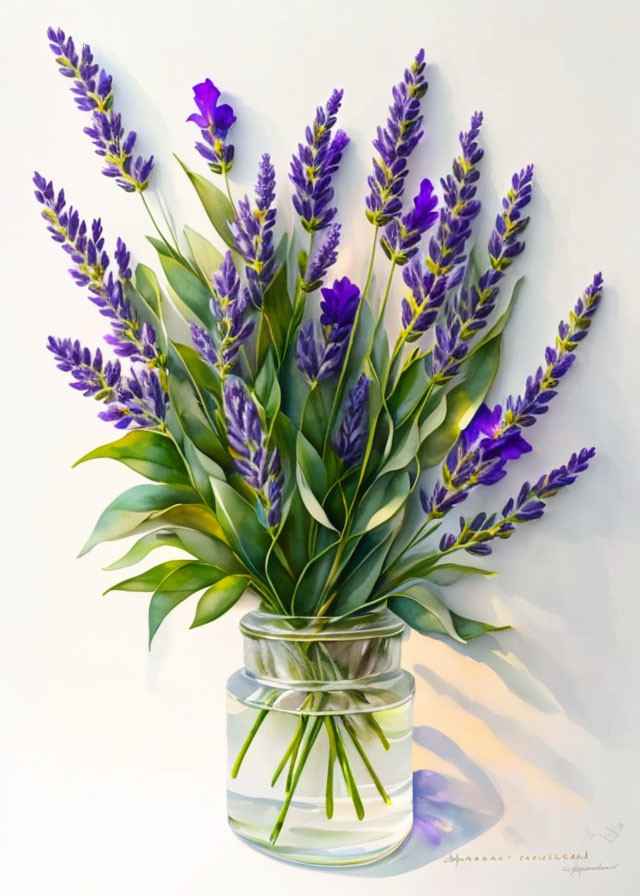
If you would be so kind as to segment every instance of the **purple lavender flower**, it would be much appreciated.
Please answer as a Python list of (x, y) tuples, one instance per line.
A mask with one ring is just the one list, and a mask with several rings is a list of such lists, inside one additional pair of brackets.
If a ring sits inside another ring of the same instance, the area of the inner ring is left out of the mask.
[(410, 291), (402, 303), (402, 338), (411, 341), (418, 339), (432, 326), (448, 292), (458, 286), (464, 274), (465, 251), (466, 243), (471, 233), (472, 224), (480, 210), (480, 202), (475, 198), (479, 176), (477, 167), (484, 153), (478, 145), (477, 140), (482, 122), (482, 113), (473, 113), (469, 132), (461, 132), (459, 136), (462, 154), (453, 161), (453, 174), (441, 181), (444, 193), (444, 203), (440, 211), (437, 232), (430, 238), (425, 272), (416, 258), (403, 269), (403, 278)]
[(95, 64), (91, 48), (85, 44), (79, 57), (72, 37), (66, 37), (64, 30), (50, 27), (47, 32), (51, 47), (62, 75), (73, 80), (72, 94), (80, 110), (91, 113), (92, 125), (83, 129), (94, 144), (96, 153), (105, 160), (103, 172), (106, 176), (115, 178), (118, 185), (127, 192), (142, 192), (146, 189), (154, 164), (153, 156), (147, 159), (133, 154), (137, 137), (134, 131), (125, 133), (120, 114), (115, 112), (113, 106), (112, 77)]
[(500, 432), (508, 432), (514, 427), (526, 427), (535, 423), (536, 417), (547, 412), (549, 402), (555, 397), (558, 382), (570, 368), (575, 359), (574, 351), (580, 343), (588, 334), (592, 319), (601, 301), (603, 288), (602, 273), (597, 273), (576, 304), (570, 315), (570, 322), (560, 321), (554, 347), (547, 347), (545, 354), (546, 367), (539, 367), (535, 375), (527, 379), (524, 393), (517, 397), (509, 396), (506, 401)]
[(429, 497), (423, 489), (420, 493), (421, 503), (430, 520), (442, 517), (454, 506), (466, 499), (471, 489), (479, 485), (491, 486), (506, 476), (505, 465), (510, 460), (514, 460), (531, 451), (531, 446), (521, 435), (518, 429), (505, 434), (500, 433), (502, 409), (499, 404), (491, 411), (484, 403), (476, 413), (470, 424), (461, 434), (445, 459), (442, 470), (442, 482), (438, 481)]
[(326, 228), (337, 214), (337, 208), (330, 206), (334, 195), (332, 179), (339, 166), (343, 152), (349, 142), (349, 138), (342, 130), (338, 130), (333, 137), (332, 133), (343, 96), (343, 90), (334, 90), (324, 109), (318, 106), (312, 126), (306, 129), (306, 143), (298, 145), (298, 153), (292, 157), (290, 179), (296, 189), (291, 200), (305, 230), (310, 233)]
[(366, 443), (368, 431), (367, 408), (369, 385), (370, 380), (363, 373), (354, 386), (350, 390), (344, 403), (342, 421), (333, 443), (334, 451), (343, 462), (345, 468), (351, 467), (360, 459)]
[(206, 159), (212, 172), (219, 174), (225, 174), (232, 169), (234, 154), (234, 146), (225, 142), (229, 131), (236, 120), (233, 108), (228, 104), (218, 104), (221, 93), (209, 78), (193, 87), (194, 99), (200, 113), (193, 113), (186, 119), (195, 123), (200, 129), (204, 143), (196, 142), (196, 148), (202, 157)]
[(340, 280), (335, 280), (332, 288), (323, 288), (321, 306), (322, 314), (320, 320), (322, 331), (319, 341), (315, 338), (313, 321), (309, 322), (299, 330), (297, 346), (297, 365), (312, 386), (333, 376), (343, 363), (361, 296), (359, 288), (345, 276)]
[(420, 101), (427, 91), (428, 85), (424, 77), (424, 50), (420, 49), (409, 69), (405, 70), (403, 80), (392, 90), (393, 100), (385, 128), (378, 128), (373, 145), (379, 154), (373, 161), (373, 173), (368, 179), (370, 193), (366, 201), (366, 217), (376, 226), (384, 225), (401, 214), (404, 183), (408, 170), (408, 159), (424, 134), (421, 129)]
[(36, 198), (43, 207), (42, 216), (47, 223), (47, 228), (52, 237), (70, 257), (73, 265), (68, 272), (80, 287), (88, 287), (89, 298), (111, 322), (112, 334), (105, 336), (105, 341), (113, 347), (116, 355), (136, 361), (163, 363), (160, 357), (155, 330), (149, 324), (141, 322), (132, 304), (125, 298), (125, 290), (131, 281), (130, 255), (123, 241), (118, 239), (114, 256), (117, 272), (116, 276), (107, 270), (111, 262), (105, 248), (101, 219), (94, 219), (90, 229), (72, 206), (67, 207), (64, 191), (60, 190), (57, 194), (52, 183), (36, 172), (33, 177)]
[(469, 342), (477, 332), (485, 327), (488, 319), (495, 308), (499, 292), (499, 284), (508, 268), (525, 247), (525, 243), (519, 239), (529, 223), (529, 217), (522, 217), (522, 211), (530, 202), (532, 189), (533, 165), (528, 166), (512, 176), (511, 187), (502, 201), (502, 212), (498, 215), (488, 246), (491, 267), (468, 289), (462, 289), (449, 305), (445, 318), (446, 338), (438, 338), (432, 357), (432, 371), (436, 382), (443, 383), (457, 374), (461, 362), (469, 350)]
[(303, 266), (300, 272), (302, 279), (302, 289), (306, 292), (312, 292), (320, 287), (328, 271), (335, 263), (337, 259), (341, 228), (340, 224), (335, 223), (330, 226), (327, 236), (318, 251), (310, 260), (303, 256)]
[(114, 398), (121, 379), (121, 367), (119, 361), (103, 363), (102, 351), (98, 348), (93, 355), (88, 348), (82, 346), (78, 340), (73, 341), (69, 338), (61, 339), (49, 335), (47, 347), (54, 355), (58, 369), (71, 373), (72, 381), (70, 387), (81, 392), (84, 396), (93, 397), (101, 401), (108, 401)]
[(394, 218), (387, 224), (381, 242), (383, 250), (389, 259), (396, 264), (403, 265), (418, 252), (418, 244), (422, 236), (435, 222), (438, 218), (438, 214), (435, 210), (438, 201), (433, 189), (431, 181), (425, 178), (421, 181), (419, 194), (413, 200), (414, 206), (402, 219)]
[(277, 448), (269, 448), (256, 406), (249, 395), (242, 381), (235, 378), (228, 378), (224, 385), (224, 406), (229, 446), (236, 470), (247, 484), (255, 491), (265, 514), (267, 526), (274, 529), (280, 521), (282, 512), (282, 493), (284, 481)]
[(247, 262), (246, 268), (248, 297), (254, 306), (259, 309), (262, 305), (264, 293), (274, 274), (275, 262), (273, 239), (273, 231), (276, 219), (276, 209), (273, 205), (275, 198), (275, 171), (268, 154), (264, 154), (260, 162), (256, 187), (255, 209), (253, 209), (247, 196), (238, 203), (237, 220), (230, 225), (239, 251)]
[(212, 277), (213, 296), (210, 302), (210, 306), (215, 319), (214, 328), (214, 338), (201, 327), (192, 323), (191, 332), (193, 343), (202, 357), (223, 376), (230, 370), (241, 346), (251, 335), (254, 325), (253, 320), (247, 320), (248, 300), (246, 294), (240, 291), (240, 281), (230, 252), (226, 252), (221, 268)]
[(97, 415), (103, 420), (114, 423), (117, 429), (126, 429), (134, 424), (139, 428), (159, 427), (163, 428), (168, 406), (168, 397), (157, 372), (146, 367), (141, 367), (137, 369), (132, 369), (127, 377), (123, 378), (115, 390), (115, 397), (108, 402), (106, 410)]
[(533, 487), (528, 481), (524, 483), (517, 497), (508, 500), (500, 515), (494, 514), (479, 513), (470, 521), (460, 517), (459, 534), (449, 533), (443, 536), (439, 545), (440, 553), (446, 554), (456, 550), (463, 549), (472, 554), (483, 556), (491, 554), (492, 549), (488, 542), (496, 538), (506, 539), (512, 535), (517, 524), (529, 522), (540, 518), (546, 508), (545, 501), (563, 488), (573, 483), (579, 474), (587, 469), (590, 461), (595, 455), (594, 447), (572, 454), (568, 463), (541, 477)]

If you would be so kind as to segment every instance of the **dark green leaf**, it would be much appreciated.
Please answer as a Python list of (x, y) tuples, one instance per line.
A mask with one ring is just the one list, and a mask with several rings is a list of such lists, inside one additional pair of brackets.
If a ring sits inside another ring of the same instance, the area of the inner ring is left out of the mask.
[(234, 237), (229, 228), (229, 222), (233, 221), (235, 217), (232, 206), (227, 196), (216, 186), (212, 182), (192, 171), (176, 156), (179, 163), (189, 178), (197, 193), (208, 217), (219, 235), (230, 248), (235, 249), (236, 245)]
[(276, 369), (273, 358), (273, 354), (270, 351), (266, 356), (263, 364), (256, 378), (255, 385), (255, 392), (260, 403), (264, 409), (268, 419), (273, 420), (277, 414), (280, 407), (281, 399), (281, 392)]
[(191, 628), (206, 624), (218, 618), (228, 611), (240, 598), (246, 589), (248, 581), (247, 576), (227, 576), (208, 588), (198, 602), (194, 619)]
[(389, 597), (387, 604), (389, 609), (422, 634), (438, 633), (447, 635), (457, 641), (464, 641), (455, 629), (451, 613), (436, 593), (422, 584), (415, 584), (405, 588), (399, 593)]
[(257, 356), (259, 363), (263, 360), (269, 348), (273, 346), (279, 365), (282, 363), (286, 341), (292, 314), (292, 305), (287, 286), (287, 270), (284, 264), (278, 271), (265, 292), (260, 318), (260, 323), (257, 341)]
[(119, 440), (102, 446), (88, 453), (75, 462), (74, 467), (91, 459), (106, 458), (117, 460), (149, 479), (170, 484), (190, 484), (189, 476), (179, 452), (171, 438), (160, 433), (148, 430), (132, 430)]
[(182, 567), (191, 563), (191, 561), (184, 559), (179, 560), (172, 560), (161, 563), (134, 577), (125, 580), (107, 589), (104, 594), (114, 591), (151, 592), (156, 590), (163, 581), (169, 574)]
[(96, 545), (105, 541), (115, 540), (135, 530), (142, 522), (150, 517), (154, 511), (163, 510), (177, 504), (195, 504), (199, 502), (199, 496), (190, 488), (185, 486), (151, 485), (139, 485), (127, 490), (112, 502), (102, 513), (89, 539), (80, 552), (79, 556), (86, 554)]
[(463, 578), (470, 576), (479, 575), (487, 577), (492, 577), (498, 574), (485, 569), (452, 563), (443, 563), (430, 568), (426, 574), (429, 581), (441, 586), (445, 586), (453, 584)]
[(329, 529), (338, 531), (329, 519), (321, 503), (328, 489), (327, 475), (321, 457), (308, 440), (299, 431), (296, 443), (296, 479), (301, 496), (306, 508), (313, 518), (322, 525)]
[(135, 283), (136, 289), (156, 316), (160, 319), (162, 318), (162, 304), (160, 288), (156, 277), (154, 273), (150, 268), (140, 262), (135, 269)]
[(187, 268), (173, 258), (161, 255), (160, 260), (163, 269), (169, 283), (179, 298), (198, 319), (208, 327), (213, 325), (213, 316), (210, 308), (211, 290), (206, 287), (201, 280)]
[(459, 636), (465, 640), (469, 640), (487, 633), (491, 632), (508, 630), (512, 626), (493, 626), (489, 624), (459, 616), (455, 613), (451, 613), (454, 625)]
[(229, 545), (255, 571), (259, 573), (264, 567), (265, 558), (271, 542), (268, 532), (258, 519), (255, 508), (235, 491), (228, 483), (212, 478), (211, 483), (215, 496), (217, 517)]
[(215, 583), (224, 577), (224, 572), (206, 564), (195, 562), (188, 562), (165, 577), (153, 594), (149, 607), (149, 647), (160, 625), (170, 611), (191, 595), (196, 592)]

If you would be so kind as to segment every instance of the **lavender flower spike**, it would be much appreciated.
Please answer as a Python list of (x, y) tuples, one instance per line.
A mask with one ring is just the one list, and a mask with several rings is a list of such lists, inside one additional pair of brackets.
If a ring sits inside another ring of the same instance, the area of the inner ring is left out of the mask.
[(349, 137), (340, 129), (332, 137), (332, 132), (343, 97), (343, 91), (334, 90), (324, 109), (318, 106), (312, 127), (306, 127), (306, 144), (299, 144), (297, 155), (292, 156), (290, 179), (296, 189), (291, 200), (306, 232), (312, 233), (327, 228), (335, 216), (338, 210), (331, 205), (334, 194), (332, 179), (339, 166), (343, 152), (349, 142)]
[(61, 339), (49, 336), (47, 347), (54, 355), (58, 369), (71, 373), (72, 381), (70, 387), (81, 392), (84, 396), (93, 397), (100, 401), (109, 401), (114, 399), (121, 379), (121, 367), (119, 361), (103, 363), (102, 351), (98, 348), (92, 356), (91, 351), (87, 348), (83, 348), (78, 340), (73, 341), (69, 338)]
[(186, 121), (193, 121), (200, 129), (204, 143), (196, 142), (196, 148), (202, 157), (206, 159), (212, 172), (219, 174), (226, 174), (232, 169), (234, 154), (234, 146), (226, 142), (228, 133), (236, 118), (233, 108), (228, 104), (217, 104), (221, 93), (209, 78), (193, 87), (194, 100), (200, 112), (190, 114)]
[(302, 262), (300, 270), (300, 275), (302, 279), (301, 288), (308, 293), (312, 292), (321, 286), (328, 271), (335, 263), (337, 259), (341, 228), (340, 224), (334, 223), (330, 227), (326, 238), (317, 253), (309, 260), (304, 252), (302, 256)]
[(450, 533), (443, 536), (439, 545), (441, 554), (447, 554), (459, 549), (463, 549), (472, 554), (483, 556), (491, 554), (493, 548), (487, 543), (495, 538), (507, 539), (512, 535), (517, 524), (529, 522), (541, 518), (546, 508), (545, 501), (563, 488), (573, 483), (579, 474), (587, 469), (590, 461), (595, 455), (594, 447), (573, 454), (567, 464), (560, 467), (541, 477), (534, 486), (524, 483), (516, 499), (510, 498), (499, 516), (495, 513), (489, 516), (485, 513), (479, 513), (470, 521), (460, 518), (460, 529), (457, 535)]
[(376, 226), (384, 225), (400, 214), (402, 207), (401, 199), (408, 170), (408, 158), (423, 136), (421, 129), (420, 101), (427, 91), (428, 85), (424, 77), (425, 64), (423, 48), (416, 56), (410, 68), (405, 70), (403, 80), (393, 88), (393, 102), (389, 109), (389, 116), (385, 128), (379, 128), (373, 144), (379, 155), (373, 161), (373, 173), (368, 179), (370, 193), (366, 201), (366, 217)]
[(143, 367), (133, 371), (118, 385), (114, 399), (108, 403), (107, 409), (98, 415), (102, 420), (114, 422), (116, 429), (126, 429), (134, 423), (138, 428), (164, 427), (168, 404), (168, 396), (156, 371)]
[(154, 364), (162, 364), (153, 327), (140, 321), (137, 313), (131, 303), (125, 297), (125, 290), (131, 282), (130, 255), (124, 242), (118, 239), (114, 257), (117, 269), (117, 276), (108, 271), (111, 261), (105, 249), (101, 219), (94, 219), (90, 229), (72, 206), (67, 207), (64, 191), (56, 193), (52, 183), (36, 172), (33, 178), (36, 198), (43, 207), (42, 216), (47, 223), (47, 228), (54, 241), (58, 243), (71, 259), (73, 265), (68, 272), (79, 286), (88, 288), (89, 298), (99, 309), (101, 314), (111, 321), (112, 333), (104, 338), (118, 356)]
[(459, 137), (462, 153), (453, 161), (453, 173), (441, 181), (444, 192), (444, 204), (441, 209), (436, 235), (430, 238), (425, 271), (416, 259), (404, 268), (403, 278), (410, 291), (402, 303), (403, 340), (414, 341), (426, 332), (433, 324), (448, 292), (458, 286), (464, 274), (465, 251), (466, 243), (471, 234), (472, 223), (480, 212), (480, 202), (475, 198), (479, 176), (478, 165), (483, 156), (483, 151), (478, 145), (477, 141), (483, 118), (482, 113), (476, 112), (472, 117), (469, 131), (461, 133)]
[(320, 320), (322, 331), (320, 341), (315, 340), (313, 320), (299, 330), (296, 357), (298, 367), (313, 388), (318, 382), (328, 379), (338, 371), (343, 363), (361, 296), (359, 288), (345, 276), (340, 280), (335, 280), (332, 288), (323, 288), (321, 305), (322, 313)]
[(422, 236), (435, 222), (438, 218), (438, 214), (435, 210), (438, 202), (431, 181), (425, 178), (420, 185), (420, 191), (413, 201), (413, 208), (401, 219), (395, 218), (388, 223), (380, 242), (384, 252), (391, 261), (400, 266), (404, 265), (418, 252), (418, 244)]
[(462, 291), (451, 303), (447, 311), (441, 332), (437, 332), (437, 338), (432, 357), (432, 372), (436, 383), (443, 383), (455, 376), (463, 359), (469, 351), (469, 342), (477, 332), (485, 327), (488, 319), (495, 308), (499, 292), (499, 285), (507, 269), (516, 257), (524, 251), (525, 243), (519, 238), (529, 224), (529, 217), (522, 217), (522, 210), (530, 203), (532, 188), (533, 166), (530, 165), (513, 175), (510, 188), (502, 202), (502, 212), (497, 216), (494, 228), (489, 240), (488, 248), (491, 267), (481, 275), (477, 283)]
[(265, 291), (273, 276), (275, 268), (275, 259), (273, 239), (273, 231), (276, 219), (275, 196), (275, 171), (269, 155), (265, 153), (260, 162), (256, 187), (255, 209), (252, 209), (248, 196), (238, 202), (237, 220), (230, 224), (238, 249), (247, 262), (246, 269), (248, 298), (256, 308), (261, 308)]
[(367, 439), (367, 403), (370, 380), (363, 373), (349, 392), (344, 403), (342, 421), (337, 434), (333, 443), (333, 448), (336, 454), (343, 462), (345, 469), (352, 466), (361, 458)]
[(575, 360), (574, 350), (587, 335), (594, 315), (601, 301), (603, 289), (603, 278), (601, 273), (597, 273), (570, 313), (570, 323), (560, 321), (554, 347), (548, 346), (545, 352), (546, 367), (538, 367), (535, 377), (528, 377), (524, 393), (516, 398), (509, 396), (506, 401), (505, 410), (500, 428), (500, 433), (509, 433), (513, 427), (526, 427), (535, 423), (536, 417), (547, 412), (549, 403), (556, 395), (556, 388), (560, 379), (565, 375)]
[(241, 380), (229, 377), (224, 384), (224, 405), (229, 445), (236, 470), (244, 480), (256, 493), (261, 506), (264, 511), (268, 528), (275, 528), (280, 521), (282, 513), (282, 493), (284, 481), (277, 448), (269, 448), (257, 409)]
[(96, 64), (90, 47), (85, 44), (79, 56), (72, 38), (66, 36), (63, 30), (50, 27), (47, 32), (51, 50), (55, 54), (61, 75), (73, 80), (71, 91), (78, 107), (91, 115), (91, 127), (84, 127), (84, 132), (92, 139), (96, 153), (105, 160), (104, 175), (115, 179), (117, 184), (127, 192), (143, 192), (147, 187), (154, 164), (153, 155), (147, 159), (133, 154), (137, 137), (135, 132), (125, 132), (120, 115), (113, 108), (114, 97), (112, 89), (112, 78)]
[(209, 304), (215, 319), (214, 338), (201, 327), (191, 323), (191, 333), (193, 342), (202, 358), (214, 367), (222, 378), (231, 368), (242, 344), (246, 341), (253, 331), (253, 321), (246, 319), (248, 304), (246, 294), (240, 292), (240, 281), (230, 252), (226, 252), (220, 270), (214, 274), (212, 280), (213, 296)]

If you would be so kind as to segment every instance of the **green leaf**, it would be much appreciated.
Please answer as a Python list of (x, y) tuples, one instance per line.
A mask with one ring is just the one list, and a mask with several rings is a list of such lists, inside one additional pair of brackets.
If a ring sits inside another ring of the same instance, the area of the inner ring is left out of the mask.
[(428, 436), (421, 448), (419, 458), (422, 469), (439, 464), (454, 444), (460, 432), (469, 422), (485, 398), (498, 370), (501, 348), (501, 336), (500, 333), (480, 348), (463, 368), (465, 379), (447, 394), (446, 415), (443, 423)]
[(160, 260), (163, 270), (169, 283), (180, 299), (197, 318), (209, 328), (213, 323), (213, 317), (210, 307), (211, 292), (196, 275), (173, 258), (161, 255)]
[(321, 457), (308, 440), (299, 431), (296, 442), (296, 481), (303, 501), (308, 511), (315, 520), (328, 529), (338, 531), (329, 519), (321, 503), (327, 493), (328, 485), (326, 471)]
[(491, 329), (487, 333), (471, 350), (467, 356), (467, 360), (484, 345), (502, 333), (510, 317), (513, 310), (524, 281), (524, 277), (520, 277), (515, 283), (504, 311)]
[(226, 545), (214, 537), (188, 528), (180, 527), (173, 529), (159, 529), (147, 533), (137, 540), (126, 554), (105, 568), (106, 572), (128, 567), (140, 562), (152, 551), (161, 547), (172, 547), (179, 550), (184, 551), (197, 559), (218, 567), (230, 573), (241, 572), (243, 568), (235, 556)]
[(229, 228), (229, 222), (233, 221), (235, 217), (231, 203), (226, 195), (210, 181), (189, 169), (176, 155), (177, 160), (189, 178), (197, 193), (208, 217), (219, 235), (230, 248), (235, 249), (236, 245), (234, 237)]
[(433, 567), (426, 573), (426, 577), (429, 581), (441, 586), (445, 586), (453, 584), (463, 578), (470, 576), (479, 575), (487, 577), (492, 577), (498, 574), (492, 571), (480, 568), (452, 563), (444, 563)]
[(160, 288), (156, 277), (152, 269), (139, 262), (135, 269), (135, 284), (137, 292), (142, 296), (144, 300), (158, 318), (162, 319), (162, 304)]
[[(420, 417), (419, 430), (420, 444), (436, 429), (443, 423), (446, 417), (447, 399), (446, 393), (444, 392), (434, 392)], [(437, 400), (432, 404), (434, 398)]]
[(405, 472), (387, 474), (383, 477), (378, 478), (365, 495), (359, 505), (354, 518), (353, 533), (363, 534), (375, 528), (388, 520), (398, 512), (406, 500), (410, 490), (410, 476)]
[(176, 349), (169, 352), (169, 391), (171, 406), (185, 433), (198, 449), (225, 469), (230, 466), (229, 456), (203, 406), (203, 402), (190, 374)]
[(188, 528), (213, 537), (220, 541), (225, 542), (225, 535), (216, 517), (208, 506), (201, 504), (195, 504), (189, 505), (181, 504), (170, 507), (166, 510), (152, 514), (150, 518), (160, 525), (164, 524)]
[(292, 305), (287, 286), (287, 269), (284, 264), (277, 272), (265, 292), (260, 317), (260, 324), (256, 347), (258, 362), (262, 361), (270, 347), (275, 351), (279, 367), (282, 363), (292, 312)]
[(95, 449), (82, 457), (74, 463), (74, 467), (91, 459), (106, 458), (117, 460), (149, 479), (169, 484), (190, 484), (189, 476), (179, 452), (171, 438), (160, 433), (148, 430), (134, 430), (127, 433), (123, 438)]
[(160, 256), (171, 257), (173, 259), (174, 255), (170, 249), (165, 243), (165, 242), (154, 237), (146, 236), (148, 241), (155, 249)]
[(512, 626), (495, 626), (475, 620), (465, 618), (451, 612), (454, 625), (459, 636), (466, 641), (490, 632), (509, 630)]
[(390, 596), (387, 604), (390, 610), (395, 613), (417, 631), (423, 634), (439, 633), (444, 634), (459, 642), (465, 642), (455, 629), (451, 613), (436, 593), (422, 584), (414, 584), (403, 589), (400, 593)]
[(201, 392), (210, 393), (220, 400), (222, 395), (220, 379), (217, 373), (213, 370), (211, 366), (204, 361), (196, 350), (191, 346), (181, 343), (172, 341), (172, 346), (178, 354), (192, 379), (195, 384)]
[(198, 602), (194, 619), (191, 628), (206, 624), (218, 618), (228, 611), (240, 598), (246, 589), (248, 581), (247, 576), (227, 576), (216, 583), (204, 593)]
[(429, 385), (429, 378), (426, 372), (424, 357), (420, 356), (411, 362), (400, 376), (398, 384), (389, 398), (387, 403), (395, 424), (399, 426), (424, 397)]
[(404, 469), (415, 457), (418, 451), (420, 441), (418, 424), (415, 422), (410, 426), (406, 426), (400, 435), (399, 443), (394, 447), (390, 456), (379, 473), (378, 477), (390, 472)]
[(229, 545), (253, 570), (259, 573), (263, 570), (265, 558), (271, 542), (268, 532), (258, 519), (255, 508), (235, 491), (228, 483), (212, 478), (211, 485), (215, 496), (217, 517)]
[(200, 501), (199, 497), (192, 489), (185, 486), (151, 485), (139, 485), (127, 490), (112, 502), (102, 513), (89, 539), (78, 556), (83, 556), (99, 543), (120, 538), (136, 529), (139, 524), (149, 518), (154, 511), (163, 510), (177, 504), (196, 504)]
[(105, 595), (113, 591), (150, 592), (155, 591), (167, 576), (174, 571), (192, 562), (188, 560), (182, 559), (180, 560), (172, 560), (161, 563), (134, 577), (126, 579), (119, 583), (108, 588), (104, 593)]
[(192, 254), (194, 260), (198, 268), (207, 282), (211, 282), (212, 275), (220, 268), (223, 260), (223, 256), (213, 244), (203, 236), (188, 226), (184, 226), (184, 234)]
[(266, 356), (263, 364), (255, 380), (255, 390), (257, 398), (264, 409), (268, 419), (273, 420), (276, 416), (280, 407), (281, 399), (281, 391), (277, 376), (276, 367), (273, 360), (273, 355), (270, 351)]
[(217, 582), (225, 576), (224, 572), (206, 564), (195, 562), (188, 562), (167, 575), (155, 590), (149, 606), (149, 647), (162, 622), (171, 611), (183, 601), (194, 593)]
[(387, 552), (393, 538), (393, 532), (388, 531), (387, 526), (371, 533), (361, 541), (349, 564), (348, 573), (339, 586), (339, 596), (332, 608), (332, 615), (340, 615), (352, 613), (365, 604), (369, 598), (379, 576), (386, 557)]

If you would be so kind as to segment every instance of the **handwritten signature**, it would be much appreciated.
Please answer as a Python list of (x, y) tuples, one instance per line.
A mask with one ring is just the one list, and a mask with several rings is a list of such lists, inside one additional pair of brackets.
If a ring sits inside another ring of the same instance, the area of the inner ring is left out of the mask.
[(561, 871), (569, 873), (569, 877), (575, 874), (579, 876), (586, 872), (603, 871), (608, 871), (617, 869), (619, 867), (619, 863), (612, 865), (606, 865), (601, 862), (597, 865), (581, 865), (576, 862), (572, 867), (563, 867)]

